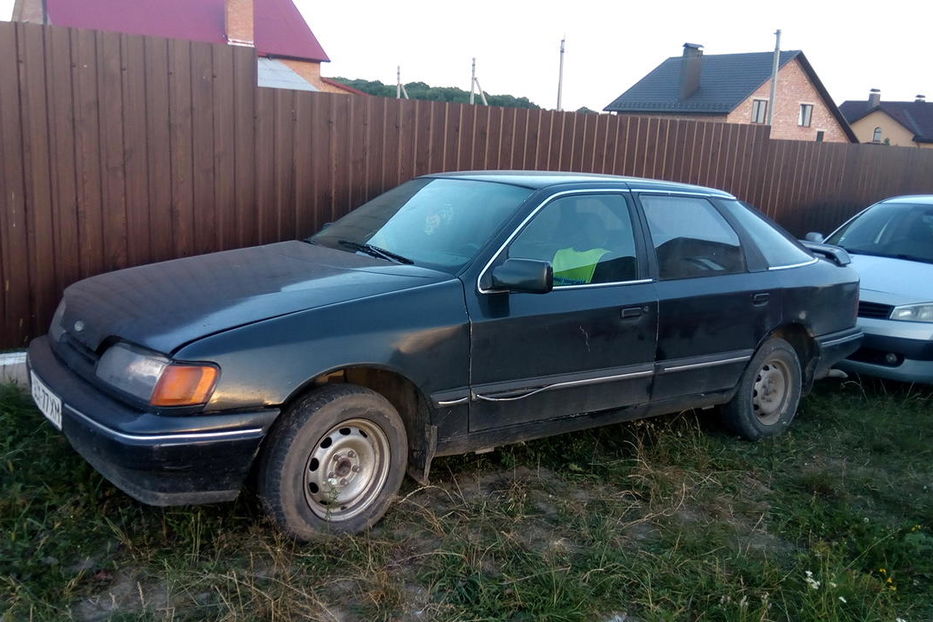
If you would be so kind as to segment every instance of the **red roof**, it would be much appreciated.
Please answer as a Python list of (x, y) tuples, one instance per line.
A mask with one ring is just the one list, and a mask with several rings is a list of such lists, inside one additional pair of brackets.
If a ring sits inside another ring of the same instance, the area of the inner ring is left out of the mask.
[[(225, 0), (47, 0), (49, 21), (55, 25), (217, 43), (225, 43)], [(255, 46), (259, 55), (295, 58), (305, 60), (330, 61), (322, 47), (291, 0), (255, 0), (254, 34)]]

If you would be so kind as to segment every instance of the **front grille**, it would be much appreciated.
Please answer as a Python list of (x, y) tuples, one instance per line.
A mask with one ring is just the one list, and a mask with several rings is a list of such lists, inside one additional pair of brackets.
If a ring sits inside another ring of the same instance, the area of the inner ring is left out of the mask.
[(53, 342), (52, 346), (54, 351), (62, 362), (70, 369), (86, 380), (92, 380), (95, 375), (95, 369), (98, 357), (94, 352), (79, 342), (66, 332), (62, 334), (58, 342)]
[(858, 317), (886, 319), (889, 318), (894, 306), (864, 301), (859, 301), (858, 308)]

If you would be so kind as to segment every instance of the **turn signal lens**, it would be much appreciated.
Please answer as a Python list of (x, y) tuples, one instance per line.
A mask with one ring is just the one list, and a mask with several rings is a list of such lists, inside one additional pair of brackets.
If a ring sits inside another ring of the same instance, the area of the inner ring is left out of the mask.
[(215, 386), (218, 376), (218, 368), (207, 365), (183, 365), (173, 364), (165, 368), (153, 392), (150, 403), (155, 406), (182, 406), (202, 404), (207, 402)]

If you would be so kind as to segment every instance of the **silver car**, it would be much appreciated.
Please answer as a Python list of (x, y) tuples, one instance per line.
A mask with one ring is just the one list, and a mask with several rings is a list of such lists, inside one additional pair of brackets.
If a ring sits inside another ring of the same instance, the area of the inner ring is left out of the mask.
[[(837, 366), (841, 369), (900, 381), (933, 383), (933, 195), (891, 197), (867, 208), (841, 226), (826, 239), (826, 243), (845, 248), (861, 278), (858, 323), (865, 336), (861, 348)], [(820, 235), (810, 233), (807, 239), (816, 242), (822, 241)]]

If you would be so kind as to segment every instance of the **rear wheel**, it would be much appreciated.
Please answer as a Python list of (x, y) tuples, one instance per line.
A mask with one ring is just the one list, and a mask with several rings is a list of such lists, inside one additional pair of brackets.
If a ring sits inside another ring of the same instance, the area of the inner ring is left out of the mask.
[(282, 414), (283, 418), (270, 435), (263, 453), (259, 475), (259, 494), (265, 510), (286, 533), (303, 540), (328, 532), (354, 533), (370, 527), (384, 515), (404, 476), (408, 452), (404, 424), (394, 407), (382, 396), (366, 388), (348, 384), (336, 384), (320, 388), (303, 398)]
[(763, 344), (752, 358), (741, 379), (736, 393), (732, 400), (722, 408), (723, 417), (726, 424), (732, 431), (749, 440), (756, 440), (783, 432), (795, 417), (801, 396), (801, 366), (796, 351), (789, 343), (779, 338), (773, 338)]

